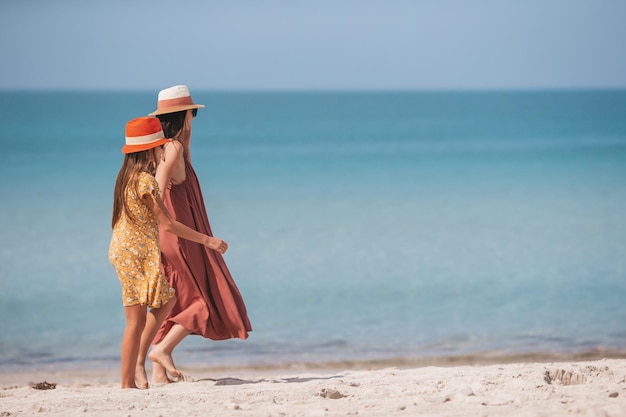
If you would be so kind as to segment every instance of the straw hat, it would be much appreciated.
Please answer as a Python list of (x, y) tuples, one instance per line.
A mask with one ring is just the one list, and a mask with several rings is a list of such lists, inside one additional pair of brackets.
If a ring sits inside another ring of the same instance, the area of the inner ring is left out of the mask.
[(177, 85), (160, 91), (158, 95), (158, 101), (157, 110), (156, 110), (148, 115), (153, 116), (164, 114), (177, 112), (190, 109), (204, 108), (206, 106), (199, 104), (194, 104), (188, 88), (186, 85)]
[(125, 137), (126, 135), (126, 144), (122, 149), (122, 153), (126, 154), (148, 150), (164, 144), (168, 142), (163, 133), (159, 119), (152, 117), (139, 117), (128, 122), (126, 126)]

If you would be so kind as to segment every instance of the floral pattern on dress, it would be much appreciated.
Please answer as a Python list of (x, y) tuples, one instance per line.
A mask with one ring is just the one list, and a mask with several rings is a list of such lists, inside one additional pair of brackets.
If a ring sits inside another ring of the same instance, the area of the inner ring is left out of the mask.
[(161, 268), (161, 257), (159, 235), (158, 220), (150, 208), (143, 203), (141, 197), (149, 194), (156, 203), (156, 198), (159, 194), (158, 184), (155, 177), (143, 171), (138, 177), (137, 192), (129, 185), (124, 192), (126, 201), (135, 221), (130, 220), (124, 210), (113, 230), (108, 256), (111, 263), (115, 269), (122, 286), (123, 306), (144, 305), (153, 308), (157, 308), (166, 303), (174, 296), (175, 292), (164, 277)]

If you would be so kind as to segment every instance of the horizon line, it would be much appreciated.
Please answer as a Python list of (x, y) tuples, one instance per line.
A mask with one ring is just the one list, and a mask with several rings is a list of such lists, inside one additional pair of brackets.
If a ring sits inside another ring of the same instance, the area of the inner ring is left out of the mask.
[[(191, 87), (194, 92), (211, 93), (298, 93), (306, 94), (329, 93), (493, 93), (516, 92), (615, 92), (626, 91), (626, 86), (600, 87), (589, 87), (579, 86), (577, 87), (513, 87), (453, 88), (203, 88)], [(111, 93), (141, 93), (159, 91), (163, 88), (111, 88), (95, 87), (91, 88), (29, 87), (0, 87), (0, 93), (16, 93), (20, 92), (33, 93)]]

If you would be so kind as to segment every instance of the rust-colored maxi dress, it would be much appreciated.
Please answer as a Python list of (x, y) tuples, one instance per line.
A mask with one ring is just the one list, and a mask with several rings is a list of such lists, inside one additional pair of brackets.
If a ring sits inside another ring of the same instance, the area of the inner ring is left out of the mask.
[[(200, 244), (183, 239), (173, 234), (161, 230), (160, 235), (163, 268), (167, 279), (176, 291), (177, 301), (171, 313), (164, 321), (152, 343), (159, 343), (176, 322), (193, 333), (214, 340), (221, 340), (233, 338), (247, 339), (251, 327), (243, 299), (226, 265), (222, 255)], [(170, 184), (163, 194), (163, 200), (167, 208), (175, 219), (195, 230), (213, 237), (197, 176), (190, 162), (185, 159), (186, 180), (178, 185)]]

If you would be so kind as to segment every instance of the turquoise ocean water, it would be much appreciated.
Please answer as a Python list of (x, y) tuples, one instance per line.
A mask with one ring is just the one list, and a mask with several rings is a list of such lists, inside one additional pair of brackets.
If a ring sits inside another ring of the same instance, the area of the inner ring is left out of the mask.
[[(175, 358), (180, 366), (238, 366), (439, 357), (532, 354), (581, 354), (600, 351), (626, 353), (626, 91), (564, 91), (556, 92), (382, 92), (259, 93), (196, 92), (193, 99), (206, 105), (194, 121), (193, 154), (214, 232), (231, 244), (226, 260), (245, 299), (254, 330), (248, 339), (216, 342), (190, 336), (179, 346)], [(157, 92), (0, 92), (0, 371), (47, 367), (117, 366), (124, 321), (119, 283), (107, 259), (113, 184), (122, 159), (125, 121), (152, 111)]]

